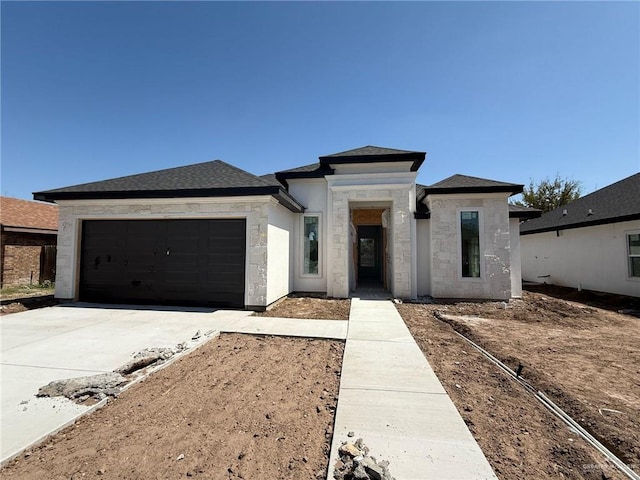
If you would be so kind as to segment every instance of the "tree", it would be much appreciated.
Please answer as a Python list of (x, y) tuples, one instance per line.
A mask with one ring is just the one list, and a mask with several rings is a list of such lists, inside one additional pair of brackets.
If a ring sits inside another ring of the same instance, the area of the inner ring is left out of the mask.
[(522, 195), (522, 199), (515, 202), (516, 205), (524, 206), (539, 209), (544, 213), (569, 203), (579, 198), (582, 190), (580, 182), (575, 180), (562, 178), (556, 173), (556, 177), (552, 180), (548, 177), (536, 184), (532, 179), (528, 187), (524, 187)]

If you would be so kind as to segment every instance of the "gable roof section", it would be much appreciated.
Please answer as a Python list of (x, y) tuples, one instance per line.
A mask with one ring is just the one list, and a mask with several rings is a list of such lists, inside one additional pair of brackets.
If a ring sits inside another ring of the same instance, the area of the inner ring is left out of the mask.
[(288, 189), (288, 184), (287, 180), (291, 179), (310, 178), (324, 178), (325, 175), (334, 175), (334, 169), (326, 166), (323, 166), (319, 163), (316, 163), (277, 172), (275, 174), (276, 179)]
[(482, 178), (455, 174), (437, 183), (424, 187), (425, 195), (434, 194), (476, 193), (489, 193), (502, 192), (514, 194), (522, 193), (524, 185), (496, 181)]
[(51, 201), (69, 199), (113, 199), (136, 198), (167, 198), (272, 195), (286, 207), (295, 212), (303, 211), (303, 207), (279, 185), (269, 179), (261, 178), (220, 160), (144, 173), (34, 193), (34, 197), (38, 200)]
[(362, 147), (319, 157), (320, 164), (326, 167), (338, 164), (371, 163), (388, 162), (401, 162), (412, 161), (411, 171), (417, 171), (425, 160), (426, 152), (411, 151), (395, 149), (385, 147), (369, 146)]
[(56, 234), (58, 227), (58, 206), (8, 197), (0, 197), (0, 223), (3, 228), (16, 231), (35, 230), (43, 230), (47, 233)]
[(513, 204), (509, 204), (509, 218), (520, 218), (521, 220), (528, 219), (536, 218), (541, 216), (542, 212), (541, 210), (529, 207), (518, 205)]
[(525, 235), (550, 231), (577, 228), (640, 219), (640, 172), (578, 199), (570, 203), (543, 214), (540, 218), (523, 223), (520, 228), (521, 234)]

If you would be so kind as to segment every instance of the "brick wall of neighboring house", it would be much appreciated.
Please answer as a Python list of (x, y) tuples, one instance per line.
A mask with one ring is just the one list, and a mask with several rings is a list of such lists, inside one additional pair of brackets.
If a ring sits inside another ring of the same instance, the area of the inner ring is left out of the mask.
[(1, 242), (1, 276), (0, 280), (2, 287), (12, 285), (37, 284), (48, 280), (53, 281), (55, 276), (55, 260), (57, 236), (53, 235), (30, 233), (9, 232), (2, 231)]

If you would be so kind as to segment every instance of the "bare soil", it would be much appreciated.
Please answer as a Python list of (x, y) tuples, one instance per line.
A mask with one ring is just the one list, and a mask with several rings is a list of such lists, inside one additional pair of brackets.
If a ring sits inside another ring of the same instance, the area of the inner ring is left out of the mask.
[(2, 303), (0, 305), (0, 316), (13, 313), (17, 313), (29, 310), (47, 307), (55, 305), (58, 303), (53, 296), (53, 294), (34, 294), (28, 297), (24, 297), (13, 299), (2, 299)]
[[(521, 387), (511, 380), (455, 333), (462, 333), (514, 369), (523, 364), (522, 377), (550, 398), (636, 471), (640, 470), (640, 322), (638, 318), (533, 292), (525, 292), (523, 299), (510, 302), (456, 303), (423, 305), (411, 304), (397, 305), (398, 309), (500, 479), (574, 478), (623, 478), (601, 455), (549, 413)], [(437, 311), (456, 318), (445, 323), (434, 316)]]
[(55, 287), (48, 287), (24, 285), (25, 286), (12, 286), (4, 288), (0, 290), (0, 315), (16, 313), (23, 311), (55, 305), (57, 302), (54, 298)]
[(307, 297), (290, 296), (284, 298), (277, 302), (267, 311), (254, 313), (254, 315), (271, 317), (292, 318), (317, 319), (340, 320), (348, 320), (350, 309), (350, 300), (344, 299), (334, 299)]
[(42, 445), (15, 460), (0, 472), (1, 478), (38, 479), (91, 479), (95, 478), (126, 479), (204, 478), (211, 479), (252, 479), (256, 478), (299, 479), (322, 478), (326, 475), (344, 343), (327, 340), (224, 334), (126, 391), (106, 406), (59, 433)]

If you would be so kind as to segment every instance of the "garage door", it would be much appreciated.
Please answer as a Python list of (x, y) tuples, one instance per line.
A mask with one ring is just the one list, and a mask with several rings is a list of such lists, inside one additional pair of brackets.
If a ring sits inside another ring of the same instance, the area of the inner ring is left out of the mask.
[(244, 307), (246, 232), (244, 219), (208, 219), (204, 220), (157, 220), (83, 221), (80, 287), (80, 300), (93, 302)]

